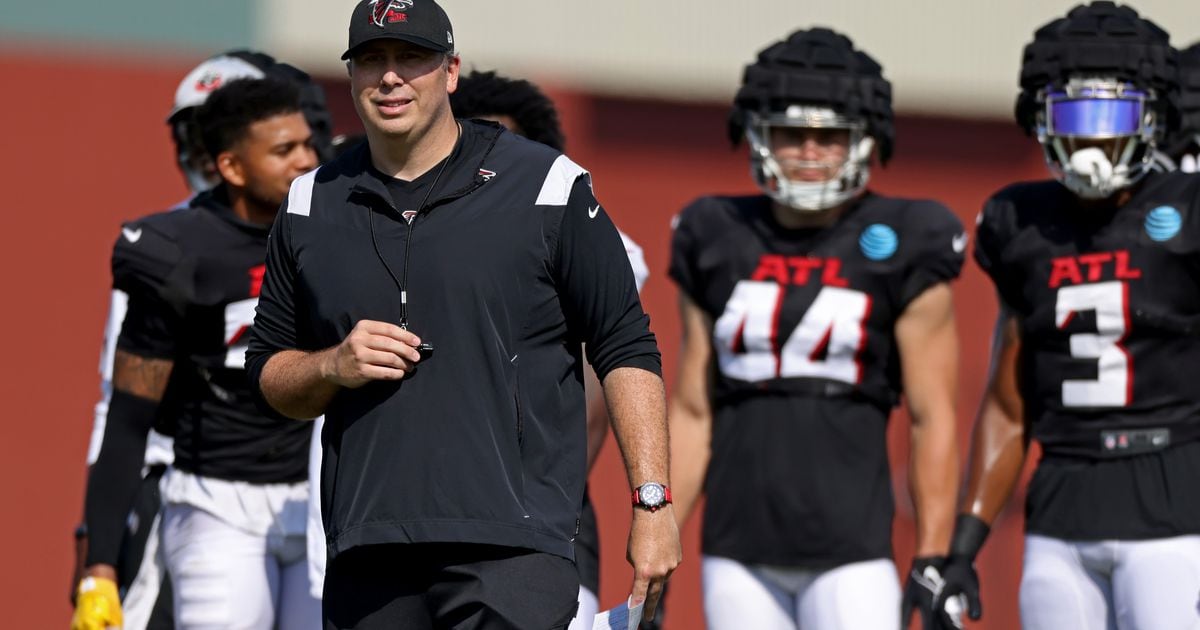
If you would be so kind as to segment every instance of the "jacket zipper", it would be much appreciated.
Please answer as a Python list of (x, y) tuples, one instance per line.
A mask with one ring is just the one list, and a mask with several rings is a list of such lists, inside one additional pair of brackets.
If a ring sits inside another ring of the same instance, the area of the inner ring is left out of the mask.
[(519, 367), (519, 363), (513, 362), (516, 369), (516, 379), (514, 389), (514, 401), (516, 413), (516, 428), (518, 447), (523, 447), (523, 408), (521, 402), (520, 372)]

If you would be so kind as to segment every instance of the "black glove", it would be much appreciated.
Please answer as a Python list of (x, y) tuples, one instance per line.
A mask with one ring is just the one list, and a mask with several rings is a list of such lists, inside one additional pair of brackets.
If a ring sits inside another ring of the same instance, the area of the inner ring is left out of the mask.
[[(957, 519), (949, 555), (941, 572), (943, 583), (942, 589), (934, 599), (934, 610), (938, 611), (938, 616), (945, 629), (962, 628), (961, 609), (965, 607), (970, 620), (980, 620), (982, 613), (978, 578), (974, 565), (974, 561), (990, 530), (989, 526), (980, 519), (970, 514), (961, 514)], [(948, 602), (952, 610), (947, 610)], [(957, 602), (949, 600), (957, 598)]]
[(907, 629), (914, 609), (919, 612), (922, 630), (940, 630), (934, 610), (934, 600), (943, 588), (944, 582), (941, 573), (946, 561), (946, 556), (915, 557), (906, 581), (902, 602), (901, 627)]

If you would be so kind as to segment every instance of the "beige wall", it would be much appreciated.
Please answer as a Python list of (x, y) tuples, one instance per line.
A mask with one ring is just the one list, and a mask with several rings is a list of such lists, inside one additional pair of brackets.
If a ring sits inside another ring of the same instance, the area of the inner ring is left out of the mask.
[[(796, 28), (822, 24), (840, 30), (882, 62), (895, 87), (897, 108), (903, 111), (1003, 117), (1010, 116), (1021, 50), (1036, 28), (1078, 3), (1073, 0), (914, 0), (905, 2), (890, 0), (614, 0), (599, 3), (574, 0), (440, 0), (456, 25), (456, 38), (465, 63), (592, 91), (678, 98), (729, 99), (740, 76), (740, 69), (758, 49)], [(337, 59), (345, 46), (347, 21), (354, 0), (258, 0), (258, 42), (262, 47), (321, 72), (344, 72)], [(1189, 44), (1200, 38), (1200, 3), (1193, 0), (1142, 0), (1133, 5), (1171, 32), (1174, 44)]]

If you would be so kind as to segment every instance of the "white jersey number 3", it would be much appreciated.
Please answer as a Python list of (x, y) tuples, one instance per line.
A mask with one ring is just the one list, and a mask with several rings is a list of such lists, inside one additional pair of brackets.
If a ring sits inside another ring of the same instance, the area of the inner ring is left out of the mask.
[(1062, 388), (1062, 404), (1068, 407), (1118, 407), (1128, 405), (1132, 396), (1131, 359), (1121, 343), (1128, 331), (1128, 298), (1127, 285), (1119, 280), (1059, 288), (1056, 304), (1056, 325), (1061, 330), (1067, 327), (1078, 311), (1095, 311), (1097, 332), (1072, 334), (1068, 340), (1072, 358), (1097, 360), (1098, 364), (1098, 377), (1094, 380), (1065, 379)]
[(870, 312), (872, 298), (863, 292), (837, 287), (823, 286), (797, 326), (780, 346), (779, 320), (786, 288), (774, 282), (743, 280), (736, 285), (721, 317), (715, 322), (713, 335), (721, 371), (728, 377), (751, 382), (779, 378), (805, 377), (830, 379), (852, 384), (860, 382), (862, 372), (859, 354), (865, 342), (865, 322)]

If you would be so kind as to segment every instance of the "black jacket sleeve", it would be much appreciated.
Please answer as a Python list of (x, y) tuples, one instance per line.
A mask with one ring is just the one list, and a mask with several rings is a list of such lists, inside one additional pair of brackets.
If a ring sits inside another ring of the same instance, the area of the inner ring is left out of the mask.
[(296, 275), (296, 269), (290, 245), (290, 220), (286, 201), (277, 216), (269, 236), (266, 263), (266, 271), (248, 344), (245, 367), (254, 389), (260, 392), (259, 382), (264, 365), (276, 352), (297, 348), (295, 320), (294, 286)]
[(617, 230), (593, 195), (588, 175), (582, 175), (574, 183), (567, 205), (562, 211), (555, 265), (556, 282), (570, 327), (584, 341), (589, 361), (601, 379), (617, 367), (636, 367), (661, 375), (661, 358), (654, 335), (649, 329), (649, 318), (642, 309), (633, 273)]

